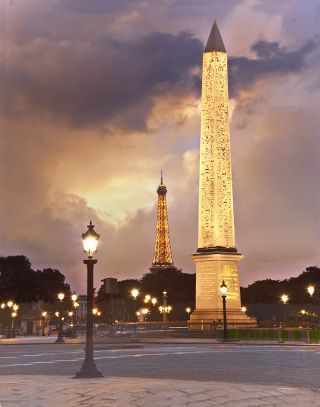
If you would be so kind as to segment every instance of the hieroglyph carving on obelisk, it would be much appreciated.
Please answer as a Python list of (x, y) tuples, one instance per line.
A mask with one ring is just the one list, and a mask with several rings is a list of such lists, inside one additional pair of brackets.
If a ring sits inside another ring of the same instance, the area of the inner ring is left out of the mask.
[(233, 207), (231, 162), (228, 105), (228, 88), (227, 55), (222, 42), (218, 44), (216, 36), (220, 35), (215, 22), (212, 33), (216, 44), (210, 44), (210, 36), (203, 58), (202, 98), (201, 105), (201, 130), (200, 153), (199, 212), (198, 248), (221, 247), (235, 247)]

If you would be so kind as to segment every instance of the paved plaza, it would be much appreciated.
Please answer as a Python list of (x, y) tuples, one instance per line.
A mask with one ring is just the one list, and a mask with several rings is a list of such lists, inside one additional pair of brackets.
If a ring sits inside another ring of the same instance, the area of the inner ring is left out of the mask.
[(71, 378), (79, 368), (83, 358), (83, 344), (39, 344), (0, 345), (0, 407), (23, 406), (106, 406), (198, 406), (320, 406), (319, 362), (320, 358), (320, 346), (249, 345), (229, 344), (162, 344), (122, 344), (119, 348), (111, 344), (97, 344), (95, 355), (97, 364), (104, 375), (104, 379), (77, 379)]

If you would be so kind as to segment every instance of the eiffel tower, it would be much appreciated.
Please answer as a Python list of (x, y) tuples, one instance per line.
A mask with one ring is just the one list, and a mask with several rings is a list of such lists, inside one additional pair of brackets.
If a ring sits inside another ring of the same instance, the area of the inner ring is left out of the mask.
[(161, 180), (160, 184), (157, 189), (158, 198), (157, 211), (156, 239), (155, 243), (154, 254), (151, 268), (150, 269), (151, 272), (155, 272), (161, 270), (178, 270), (173, 261), (169, 234), (168, 217), (166, 197), (167, 191), (166, 185), (163, 182), (163, 176), (161, 170)]

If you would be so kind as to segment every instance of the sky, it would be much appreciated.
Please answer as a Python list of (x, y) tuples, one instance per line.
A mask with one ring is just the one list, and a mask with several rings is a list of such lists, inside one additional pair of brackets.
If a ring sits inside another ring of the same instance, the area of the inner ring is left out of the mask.
[(262, 278), (282, 279), (300, 274), (307, 266), (320, 265), (319, 243), (320, 105), (320, 6), (319, 0), (112, 0), (0, 0), (0, 180), (2, 193), (0, 203), (0, 256), (25, 254), (35, 269), (47, 267), (58, 268), (75, 290), (84, 292), (86, 283), (81, 236), (91, 219), (101, 236), (97, 254), (98, 262), (95, 269), (95, 286), (104, 277), (139, 278), (151, 267), (155, 237), (157, 190), (162, 168), (168, 191), (167, 195), (171, 244), (175, 264), (185, 272), (195, 273), (195, 265), (191, 258), (197, 247), (197, 226), (202, 52), (213, 22), (217, 20), (229, 58), (230, 119), (236, 240), (238, 250), (245, 256), (240, 265), (240, 282), (243, 287)]

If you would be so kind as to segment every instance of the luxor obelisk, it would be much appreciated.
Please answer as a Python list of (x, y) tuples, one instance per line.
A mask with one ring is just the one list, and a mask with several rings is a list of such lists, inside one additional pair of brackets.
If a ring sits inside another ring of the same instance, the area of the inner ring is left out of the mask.
[(203, 56), (201, 118), (200, 161), (199, 197), (198, 240), (197, 253), (192, 256), (196, 264), (196, 308), (191, 316), (190, 321), (219, 319), (223, 319), (222, 301), (220, 291), (220, 286), (223, 279), (228, 287), (227, 298), (227, 320), (242, 320), (247, 318), (241, 310), (240, 292), (238, 270), (238, 263), (242, 256), (237, 250), (235, 244), (231, 163), (228, 100), (228, 87), (227, 54), (216, 22), (214, 22)]

